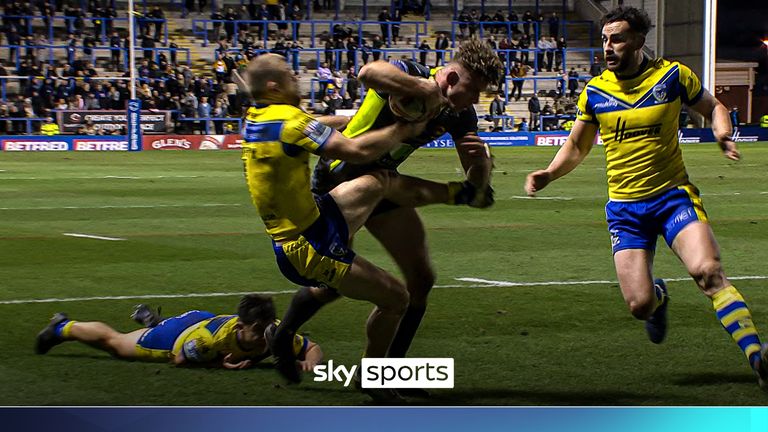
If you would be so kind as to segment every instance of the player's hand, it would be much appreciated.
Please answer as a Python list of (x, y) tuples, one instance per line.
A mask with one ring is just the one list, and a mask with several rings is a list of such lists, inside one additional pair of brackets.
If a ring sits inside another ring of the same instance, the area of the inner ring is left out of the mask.
[(525, 186), (525, 190), (527, 195), (531, 197), (535, 196), (536, 193), (546, 187), (551, 181), (551, 176), (549, 172), (545, 170), (539, 170), (531, 173), (527, 176)]
[(468, 134), (455, 142), (455, 146), (461, 146), (469, 156), (478, 157), (484, 156), (490, 158), (491, 156), (489, 147), (482, 138), (474, 134)]
[(740, 153), (735, 142), (731, 140), (726, 140), (718, 142), (718, 143), (725, 157), (732, 160), (736, 161), (740, 161)]
[(448, 99), (443, 94), (442, 90), (436, 81), (432, 79), (426, 79), (422, 78), (420, 81), (422, 82), (426, 96), (424, 99), (426, 110), (429, 115), (425, 116), (429, 119), (436, 117), (440, 112), (444, 106), (448, 104)]
[(233, 362), (233, 355), (234, 354), (230, 353), (225, 356), (222, 363), (222, 366), (227, 369), (245, 369), (250, 367), (252, 362), (248, 359), (237, 362)]
[(313, 369), (315, 365), (314, 363), (307, 361), (298, 361), (298, 366), (301, 372), (311, 372)]

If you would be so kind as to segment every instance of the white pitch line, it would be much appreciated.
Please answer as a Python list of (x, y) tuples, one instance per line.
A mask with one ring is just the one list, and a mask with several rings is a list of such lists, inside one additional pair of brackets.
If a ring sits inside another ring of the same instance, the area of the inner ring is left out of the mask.
[[(618, 281), (606, 280), (569, 281), (553, 281), (531, 282), (520, 282), (500, 281), (477, 278), (455, 278), (459, 281), (485, 284), (478, 287), (506, 287), (529, 286), (552, 286), (575, 285), (595, 285), (618, 284)], [(753, 276), (742, 276), (728, 277), (729, 280), (767, 280), (768, 276), (755, 275)], [(679, 277), (677, 278), (664, 278), (665, 281), (676, 282), (687, 281), (691, 280), (691, 277)]]
[[(213, 293), (158, 294), (111, 296), (102, 296), (67, 298), (29, 299), (9, 300), (0, 300), (0, 305), (67, 302), (106, 300), (127, 300), (142, 299), (198, 297), (196, 298), (214, 297), (241, 296), (255, 292), (215, 292)], [(481, 284), (465, 285), (435, 285), (435, 289), (460, 288), (492, 288), (526, 286), (585, 285), (598, 285), (615, 284), (619, 282), (605, 280), (579, 281), (520, 282), (498, 281), (476, 278), (455, 278), (456, 281), (477, 282)], [(767, 280), (768, 276), (737, 276), (728, 278), (731, 280)], [(272, 291), (261, 291), (257, 293), (269, 295), (282, 295), (295, 293), (297, 289), (292, 290)], [(667, 278), (666, 281), (687, 281), (691, 278)]]
[(524, 199), (529, 200), (527, 199), (544, 200), (553, 200), (570, 201), (574, 199), (574, 198), (569, 197), (549, 196), (533, 197), (527, 196), (511, 196), (510, 199)]
[(140, 209), (163, 208), (205, 207), (217, 207), (240, 206), (243, 204), (231, 203), (207, 203), (203, 204), (168, 204), (146, 205), (117, 205), (95, 206), (72, 206), (50, 207), (19, 207), (15, 208), (9, 207), (0, 207), (0, 210), (14, 211), (49, 210), (89, 209), (130, 209), (135, 208)]
[(64, 237), (65, 236), (80, 238), (84, 238), (100, 240), (113, 241), (122, 241), (126, 240), (125, 238), (109, 237), (93, 235), (78, 233), (63, 233)]

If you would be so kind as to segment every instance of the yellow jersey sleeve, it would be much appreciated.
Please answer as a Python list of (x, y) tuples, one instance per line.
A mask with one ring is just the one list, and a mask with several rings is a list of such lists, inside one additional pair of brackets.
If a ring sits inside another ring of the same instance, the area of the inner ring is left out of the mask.
[(296, 109), (292, 116), (283, 123), (283, 127), (280, 134), (280, 141), (286, 144), (298, 146), (311, 153), (320, 154), (324, 146), (333, 134), (334, 130), (316, 120), (311, 116), (298, 109)]
[(593, 108), (589, 106), (588, 96), (586, 87), (580, 94), (577, 101), (577, 112), (576, 119), (582, 121), (591, 123), (598, 124)]
[(681, 101), (685, 104), (689, 106), (693, 105), (698, 102), (703, 94), (703, 88), (699, 79), (693, 71), (688, 67), (682, 64), (678, 64), (679, 70), (679, 80)]
[(297, 334), (294, 336), (293, 347), (294, 354), (298, 359), (303, 359), (309, 346), (309, 340), (307, 337)]

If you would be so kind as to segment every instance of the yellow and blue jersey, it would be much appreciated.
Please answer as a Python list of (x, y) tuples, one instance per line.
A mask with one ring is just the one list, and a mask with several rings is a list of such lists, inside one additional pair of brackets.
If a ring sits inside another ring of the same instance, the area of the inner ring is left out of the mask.
[[(144, 359), (167, 360), (174, 358), (179, 352), (183, 352), (186, 361), (193, 363), (207, 363), (231, 354), (237, 359), (251, 359), (257, 361), (267, 358), (270, 354), (265, 344), (252, 350), (244, 349), (240, 344), (237, 338), (237, 315), (216, 315), (205, 311), (193, 310), (180, 315), (166, 319), (156, 326), (146, 331), (139, 339), (136, 346), (136, 357)], [(303, 358), (309, 345), (309, 339), (297, 334), (294, 340), (294, 352), (298, 358)]]
[(686, 65), (661, 59), (650, 60), (646, 59), (636, 76), (620, 79), (612, 71), (606, 71), (590, 80), (578, 100), (578, 120), (598, 124), (607, 160), (607, 174), (610, 199), (616, 201), (635, 201), (654, 196), (667, 190), (689, 183), (678, 140), (680, 104), (694, 105), (704, 92), (697, 76)]
[(290, 105), (272, 104), (273, 105), (251, 107), (247, 113), (243, 130), (243, 158), (248, 186), (253, 202), (265, 224), (267, 233), (276, 241), (283, 241), (295, 238), (319, 218), (319, 211), (310, 188), (309, 153), (319, 154), (334, 131), (298, 108)]

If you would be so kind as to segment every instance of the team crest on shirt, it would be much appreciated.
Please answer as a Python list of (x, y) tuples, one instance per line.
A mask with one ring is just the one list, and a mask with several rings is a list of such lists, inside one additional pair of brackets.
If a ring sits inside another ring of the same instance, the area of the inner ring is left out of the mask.
[(667, 89), (666, 85), (662, 84), (660, 84), (653, 87), (652, 93), (657, 102), (662, 103), (660, 102), (665, 102), (667, 97)]

